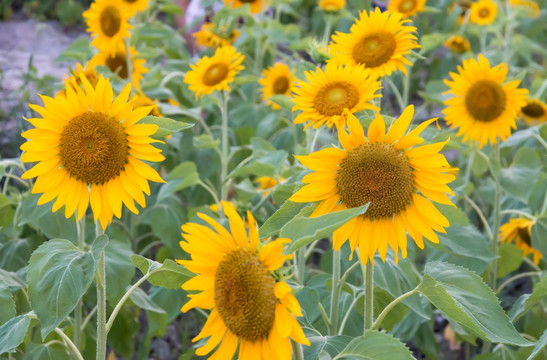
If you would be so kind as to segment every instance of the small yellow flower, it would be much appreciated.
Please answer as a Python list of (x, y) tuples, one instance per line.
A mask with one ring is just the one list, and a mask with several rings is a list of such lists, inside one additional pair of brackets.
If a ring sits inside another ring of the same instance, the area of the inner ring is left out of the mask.
[(410, 17), (414, 16), (419, 12), (423, 11), (426, 1), (427, 0), (390, 0), (388, 5), (387, 10), (391, 12), (397, 12), (403, 14), (404, 17)]
[(284, 177), (280, 177), (278, 181), (277, 179), (267, 176), (263, 176), (256, 179), (256, 180), (259, 184), (259, 190), (265, 190), (262, 195), (262, 197), (266, 197), (276, 185), (285, 181)]
[(531, 227), (535, 224), (535, 220), (529, 220), (520, 218), (518, 219), (510, 219), (509, 222), (500, 227), (500, 242), (510, 242), (515, 241), (515, 245), (523, 251), (523, 256), (527, 256), (529, 254), (533, 254), (533, 260), (535, 264), (539, 264), (539, 262), (542, 258), (541, 252), (533, 248), (531, 244)]
[(268, 1), (269, 0), (224, 0), (224, 5), (229, 5), (233, 8), (238, 8), (244, 6), (245, 4), (249, 4), (251, 13), (255, 14), (261, 12), (265, 11), (267, 9)]
[(490, 0), (480, 0), (471, 4), (470, 11), (469, 22), (480, 25), (487, 25), (493, 23), (496, 17), (498, 9), (496, 3)]
[(454, 52), (460, 54), (466, 53), (467, 52), (471, 50), (470, 44), (468, 40), (464, 37), (459, 35), (453, 35), (447, 40), (443, 43), (444, 46), (450, 49)]
[(235, 40), (239, 37), (240, 33), (238, 29), (234, 29), (228, 34), (225, 26), (221, 27), (218, 32), (215, 32), (215, 25), (212, 23), (204, 23), (199, 31), (192, 34), (192, 36), (196, 39), (197, 45), (206, 47), (217, 48), (223, 46), (229, 46), (233, 44)]
[(527, 99), (525, 105), (519, 110), (527, 123), (530, 124), (537, 122), (542, 124), (547, 122), (547, 104), (537, 99)]
[(149, 0), (123, 0), (121, 1), (124, 12), (128, 13), (129, 17), (133, 16), (136, 12), (141, 12), (147, 8)]
[(264, 101), (274, 109), (278, 109), (281, 107), (268, 99), (274, 95), (285, 95), (289, 96), (294, 88), (296, 79), (294, 75), (294, 69), (291, 70), (286, 64), (276, 63), (274, 66), (262, 71), (262, 78), (258, 80), (259, 84), (262, 85), (262, 97)]
[(512, 6), (521, 6), (527, 8), (528, 12), (532, 18), (537, 18), (540, 16), (541, 12), (539, 6), (536, 2), (532, 1), (520, 0), (509, 0)]
[(327, 12), (334, 12), (342, 10), (345, 6), (346, 4), (346, 0), (319, 0), (318, 2), (318, 6), (323, 10)]
[(110, 71), (122, 79), (126, 80), (130, 80), (134, 88), (138, 90), (140, 89), (140, 82), (142, 79), (144, 74), (150, 71), (145, 66), (146, 60), (138, 58), (138, 53), (132, 45), (129, 49), (129, 52), (132, 70), (131, 79), (128, 78), (128, 71), (127, 56), (124, 45), (116, 51), (112, 53), (104, 52), (98, 52), (90, 61), (91, 66), (104, 66), (108, 67)]
[(123, 47), (124, 39), (130, 36), (129, 31), (132, 27), (128, 22), (130, 15), (122, 9), (122, 5), (121, 0), (96, 0), (82, 16), (86, 19), (87, 26), (87, 30), (93, 38), (91, 44), (103, 52), (113, 56), (120, 47)]

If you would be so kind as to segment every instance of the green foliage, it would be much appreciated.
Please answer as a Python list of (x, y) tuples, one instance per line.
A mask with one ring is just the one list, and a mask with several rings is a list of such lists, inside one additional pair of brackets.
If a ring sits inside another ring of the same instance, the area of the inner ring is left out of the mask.
[(348, 344), (344, 350), (337, 355), (334, 359), (341, 359), (348, 358), (358, 359), (393, 360), (401, 360), (414, 359), (411, 353), (407, 347), (397, 339), (388, 334), (370, 330), (366, 330), (364, 336), (355, 338)]

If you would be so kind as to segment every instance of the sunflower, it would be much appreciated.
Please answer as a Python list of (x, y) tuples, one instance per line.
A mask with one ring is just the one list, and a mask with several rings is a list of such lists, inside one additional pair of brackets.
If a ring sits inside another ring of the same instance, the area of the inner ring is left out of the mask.
[(423, 11), (424, 5), (425, 7), (426, 0), (390, 0), (390, 1), (387, 7), (387, 10), (393, 13), (397, 12), (403, 14), (403, 17), (408, 17), (415, 16), (419, 12)]
[(262, 196), (262, 197), (266, 197), (276, 185), (285, 181), (285, 178), (281, 177), (278, 179), (272, 177), (266, 176), (261, 176), (263, 177), (259, 177), (255, 180), (259, 183), (259, 190), (264, 190)]
[(347, 123), (349, 134), (341, 127), (337, 128), (339, 140), (343, 148), (329, 147), (306, 156), (295, 156), (301, 163), (313, 171), (302, 179), (307, 185), (298, 190), (289, 200), (296, 202), (321, 201), (310, 216), (314, 217), (349, 208), (357, 207), (370, 203), (364, 215), (351, 219), (333, 233), (333, 247), (337, 252), (348, 239), (352, 253), (359, 245), (359, 256), (362, 263), (372, 260), (377, 250), (384, 261), (389, 246), (394, 252), (397, 260), (399, 248), (404, 259), (407, 255), (407, 245), (406, 230), (420, 248), (424, 247), (422, 236), (435, 243), (440, 242), (435, 231), (444, 233), (450, 222), (436, 209), (431, 201), (454, 206), (446, 193), (453, 194), (447, 184), (455, 179), (454, 172), (442, 154), (438, 153), (448, 141), (417, 147), (413, 147), (423, 142), (420, 133), (436, 119), (427, 120), (405, 135), (415, 110), (411, 104), (391, 126), (386, 135), (384, 118), (378, 113), (368, 129), (367, 140), (363, 129), (356, 117), (349, 113)]
[(121, 0), (124, 12), (128, 13), (130, 17), (134, 15), (135, 13), (140, 12), (141, 12), (147, 8), (149, 0)]
[(292, 110), (303, 110), (293, 121), (297, 124), (309, 121), (305, 129), (312, 125), (314, 129), (326, 123), (328, 127), (338, 123), (343, 126), (346, 118), (343, 114), (346, 109), (352, 113), (367, 109), (379, 110), (369, 102), (373, 99), (382, 96), (375, 93), (380, 87), (380, 82), (370, 76), (371, 70), (365, 69), (361, 66), (341, 66), (331, 63), (326, 65), (325, 72), (318, 67), (315, 72), (305, 72), (307, 82), (299, 81), (293, 92), (295, 105)]
[(518, 219), (510, 219), (509, 222), (500, 227), (500, 242), (510, 242), (515, 241), (515, 245), (523, 251), (523, 256), (527, 256), (529, 254), (533, 254), (533, 262), (538, 265), (542, 257), (542, 253), (531, 246), (531, 227), (535, 224), (535, 220), (529, 220), (520, 218)]
[(233, 8), (238, 8), (244, 6), (245, 4), (249, 4), (251, 13), (255, 14), (263, 11), (266, 10), (268, 4), (268, 0), (224, 0), (224, 5), (229, 5)]
[(199, 31), (192, 34), (192, 36), (196, 39), (197, 45), (206, 47), (217, 48), (223, 46), (228, 46), (232, 45), (235, 40), (239, 37), (240, 33), (238, 29), (234, 29), (228, 34), (228, 29), (224, 26), (219, 29), (219, 31), (215, 31), (215, 25), (212, 23), (204, 23)]
[(215, 90), (220, 91), (230, 91), (229, 85), (234, 79), (235, 75), (245, 68), (242, 64), (244, 56), (236, 51), (235, 47), (229, 46), (225, 46), (217, 49), (212, 57), (205, 56), (199, 59), (196, 65), (190, 65), (192, 70), (186, 73), (184, 82), (189, 85), (189, 89), (195, 93), (197, 99), (199, 96), (213, 93)]
[(87, 26), (87, 30), (94, 39), (91, 44), (100, 50), (109, 54), (113, 54), (124, 44), (124, 38), (130, 37), (129, 31), (132, 27), (128, 22), (129, 14), (122, 9), (122, 4), (121, 0), (96, 0), (82, 16), (86, 19)]
[(274, 109), (278, 109), (281, 107), (268, 99), (274, 95), (280, 94), (285, 95), (290, 95), (291, 91), (293, 90), (296, 79), (294, 75), (294, 68), (292, 71), (286, 64), (276, 63), (274, 66), (262, 71), (262, 78), (257, 81), (262, 85), (263, 100)]
[(39, 162), (35, 166), (23, 174), (21, 178), (28, 179), (37, 177), (31, 193), (43, 193), (38, 202), (39, 206), (55, 199), (52, 210), (56, 211), (65, 205), (65, 217), (70, 217), (76, 210), (78, 218), (83, 217), (90, 203), (94, 215), (95, 221), (99, 220), (104, 230), (114, 215), (120, 218), (122, 211), (122, 202), (132, 213), (138, 213), (134, 200), (141, 206), (145, 207), (145, 199), (143, 193), (150, 194), (149, 180), (157, 182), (165, 182), (154, 169), (142, 161), (163, 161), (162, 151), (149, 144), (157, 141), (149, 137), (156, 132), (159, 126), (150, 124), (135, 124), (152, 109), (147, 107), (134, 110), (132, 104), (127, 102), (131, 87), (129, 83), (113, 101), (113, 91), (109, 81), (100, 76), (96, 88), (92, 86), (85, 76), (79, 75), (83, 89), (72, 79), (72, 87), (66, 87), (66, 97), (59, 96), (54, 98), (43, 96), (44, 107), (30, 104), (31, 108), (43, 117), (27, 119), (35, 128), (25, 132), (21, 135), (29, 140), (20, 147), (24, 152), (20, 159), (24, 162)]
[(468, 15), (470, 7), (472, 3), (472, 2), (466, 0), (462, 0), (460, 1), (456, 1), (449, 5), (448, 9), (448, 13), (451, 14), (454, 10), (456, 6), (459, 9), (458, 22), (461, 26)]
[[(83, 66), (79, 63), (77, 63), (74, 69), (70, 69), (70, 75), (66, 76), (65, 81), (65, 87), (73, 87), (72, 83), (73, 79), (81, 88), (83, 86), (81, 82), (80, 77), (82, 74), (89, 81), (91, 85), (95, 88), (98, 82), (99, 76), (95, 69), (95, 67), (87, 63)], [(66, 91), (62, 88), (55, 96), (66, 96)], [(74, 92), (76, 90), (73, 88)]]
[(547, 104), (537, 99), (527, 99), (525, 104), (520, 110), (521, 113), (525, 120), (528, 124), (532, 124), (534, 122), (538, 122), (542, 124), (547, 121)]
[(193, 341), (208, 337), (208, 341), (196, 351), (196, 355), (203, 356), (209, 353), (220, 344), (211, 359), (231, 359), (239, 345), (239, 360), (256, 360), (267, 359), (290, 360), (292, 356), (292, 350), (289, 338), (301, 344), (310, 344), (294, 316), (302, 316), (301, 309), (288, 284), (277, 280), (274, 271), (280, 268), (287, 259), (291, 259), (293, 255), (282, 255), (283, 246), (291, 240), (279, 238), (264, 245), (260, 244), (256, 223), (251, 213), (247, 212), (249, 229), (247, 237), (246, 226), (232, 204), (222, 201), (223, 211), (229, 221), (231, 233), (210, 217), (202, 213), (197, 215), (214, 229), (199, 224), (189, 223), (182, 226), (184, 241), (180, 242), (182, 249), (191, 255), (191, 260), (177, 260), (178, 263), (185, 266), (197, 275), (182, 285), (183, 290), (198, 290), (198, 293), (189, 295), (190, 299), (182, 308), (182, 313), (194, 308), (212, 310), (203, 328)]
[(327, 12), (334, 12), (342, 10), (346, 5), (346, 0), (319, 0), (318, 2), (318, 6), (323, 10)]
[(488, 142), (492, 144), (496, 143), (498, 135), (502, 141), (511, 135), (511, 128), (516, 128), (515, 119), (519, 111), (526, 103), (526, 96), (528, 90), (518, 88), (520, 81), (512, 81), (503, 85), (508, 70), (507, 65), (503, 63), (491, 68), (487, 59), (480, 53), (478, 61), (474, 59), (463, 60), (463, 68), (458, 66), (458, 73), (450, 73), (453, 81), (443, 80), (451, 89), (445, 92), (456, 95), (443, 103), (448, 106), (442, 111), (446, 116), (447, 123), (452, 127), (459, 126), (458, 136), (463, 135), (463, 140), (479, 141), (479, 148)]
[(162, 117), (163, 115), (159, 110), (158, 106), (157, 105), (157, 101), (151, 99), (141, 92), (139, 92), (130, 100), (133, 104), (135, 109), (141, 108), (142, 107), (146, 107), (151, 108), (147, 116), (151, 116)]
[(366, 68), (370, 68), (372, 78), (387, 75), (398, 69), (407, 74), (405, 65), (413, 65), (404, 56), (410, 53), (412, 49), (421, 47), (416, 43), (415, 27), (406, 25), (411, 20), (402, 20), (403, 15), (399, 13), (381, 12), (379, 8), (368, 13), (364, 10), (360, 15), (360, 19), (355, 22), (350, 29), (350, 33), (346, 34), (338, 32), (332, 36), (332, 41), (329, 47), (330, 53), (334, 57), (328, 61), (340, 64), (351, 64), (362, 65)]
[[(128, 80), (128, 72), (127, 55), (125, 51), (125, 47), (121, 47), (113, 53), (101, 52), (97, 53), (89, 62), (94, 66), (107, 66), (111, 72), (117, 75), (124, 80)], [(138, 53), (132, 45), (129, 50), (132, 71), (131, 80), (134, 88), (138, 90), (140, 89), (140, 82), (142, 79), (144, 74), (149, 71), (145, 66), (146, 60), (137, 58)]]
[(497, 4), (490, 0), (480, 0), (471, 4), (470, 11), (469, 22), (480, 25), (487, 25), (493, 23), (496, 17), (497, 13)]
[(466, 53), (467, 52), (471, 50), (470, 44), (468, 40), (464, 37), (459, 35), (453, 35), (447, 40), (443, 43), (444, 46), (450, 49), (454, 52), (460, 54)]
[(541, 11), (539, 7), (538, 4), (533, 1), (519, 0), (509, 0), (510, 4), (514, 6), (520, 6), (525, 7), (531, 17), (536, 18), (540, 17)]

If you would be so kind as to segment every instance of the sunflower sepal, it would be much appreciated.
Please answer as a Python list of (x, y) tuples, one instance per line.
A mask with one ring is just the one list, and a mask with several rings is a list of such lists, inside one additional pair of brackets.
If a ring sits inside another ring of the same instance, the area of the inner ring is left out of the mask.
[(170, 118), (162, 117), (150, 116), (146, 116), (136, 123), (138, 124), (150, 124), (159, 126), (154, 134), (149, 137), (160, 140), (165, 140), (165, 137), (171, 135), (180, 131), (185, 130), (192, 128), (194, 124), (184, 122), (175, 120)]

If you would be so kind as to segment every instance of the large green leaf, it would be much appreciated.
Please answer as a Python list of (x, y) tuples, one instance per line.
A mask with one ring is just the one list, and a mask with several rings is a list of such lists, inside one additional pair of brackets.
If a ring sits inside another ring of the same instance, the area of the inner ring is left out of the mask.
[(529, 360), (538, 360), (545, 359), (546, 354), (547, 350), (547, 329), (546, 329), (535, 345), (532, 354), (526, 359)]
[(43, 339), (53, 330), (70, 314), (93, 280), (98, 261), (101, 253), (108, 243), (108, 238), (105, 234), (97, 238), (89, 251), (85, 252), (73, 245), (70, 241), (63, 239), (54, 239), (43, 244), (32, 254), (29, 264), (28, 273), (29, 295), (32, 308), (36, 313), (41, 323), (41, 334)]
[(518, 269), (522, 263), (523, 259), (523, 255), (522, 251), (515, 244), (509, 243), (500, 244), (498, 251), (499, 258), (498, 262), (497, 275), (498, 278), (502, 278), (506, 276), (510, 273)]
[(8, 285), (0, 281), (0, 325), (4, 324), (4, 323), (13, 318), (16, 314), (15, 302), (14, 302), (12, 293)]
[(66, 347), (62, 346), (57, 343), (51, 343), (47, 344), (40, 344), (32, 346), (29, 346), (27, 353), (25, 355), (25, 359), (53, 360), (70, 360), (72, 354), (68, 353)]
[(536, 223), (532, 226), (531, 233), (531, 237), (532, 247), (537, 250), (541, 252), (544, 259), (547, 259), (547, 241), (545, 241), (545, 234), (547, 234), (547, 215), (540, 217), (536, 220)]
[(15, 349), (23, 342), (31, 321), (30, 317), (27, 315), (22, 315), (14, 318), (10, 320), (4, 324), (0, 327), (0, 354), (13, 351)]
[(131, 256), (131, 260), (145, 276), (149, 274), (148, 281), (153, 285), (170, 289), (180, 289), (181, 285), (195, 275), (184, 267), (169, 259), (166, 259), (161, 265), (160, 263), (138, 255)]
[(372, 330), (367, 330), (364, 335), (353, 339), (342, 352), (337, 355), (334, 359), (340, 359), (347, 358), (373, 360), (405, 360), (414, 359), (414, 358), (408, 348), (401, 342), (399, 340), (388, 334)]
[(499, 304), (499, 301), (491, 290), (478, 275), (462, 267), (442, 262), (431, 262), (426, 265), (422, 282), (419, 287), (419, 291), (435, 306), (448, 317), (455, 321), (468, 331), (488, 341), (499, 343), (504, 343), (521, 346), (531, 346), (530, 342), (520, 336)]
[(510, 167), (502, 169), (499, 175), (500, 177), (500, 184), (507, 193), (526, 203), (531, 192), (535, 184), (537, 178), (541, 172), (542, 165), (538, 153), (533, 149), (526, 147), (521, 147), (516, 153), (513, 161)]
[(132, 302), (140, 308), (146, 310), (158, 313), (165, 313), (165, 311), (156, 304), (154, 302), (148, 295), (148, 294), (141, 289), (137, 288), (130, 294), (130, 298)]
[(535, 284), (531, 294), (527, 294), (523, 295), (516, 300), (509, 314), (510, 314), (511, 321), (516, 322), (517, 320), (534, 306), (545, 298), (547, 297), (547, 276), (543, 276), (543, 277), (539, 282)]
[(106, 274), (106, 291), (107, 297), (110, 302), (115, 303), (123, 296), (124, 290), (131, 282), (135, 273), (135, 269), (131, 260), (133, 253), (129, 244), (119, 241), (110, 241), (105, 250)]
[(302, 203), (297, 203), (287, 200), (271, 217), (266, 220), (259, 230), (260, 238), (264, 238), (276, 235), (278, 234), (282, 227), (300, 213), (300, 211), (308, 204)]
[(304, 330), (306, 337), (310, 342), (310, 346), (304, 346), (303, 351), (304, 359), (308, 359), (312, 360), (321, 359), (330, 358), (335, 356), (341, 352), (353, 338), (351, 337), (343, 335), (331, 336), (323, 336), (315, 330), (308, 328), (304, 328)]
[(316, 240), (330, 236), (334, 231), (347, 222), (357, 216), (364, 214), (368, 208), (368, 204), (358, 207), (330, 213), (316, 217), (296, 217), (283, 226), (280, 232), (280, 237), (292, 239), (292, 242), (288, 251), (291, 252)]
[(151, 116), (147, 116), (138, 121), (138, 124), (153, 124), (159, 126), (158, 130), (151, 137), (157, 139), (164, 140), (166, 136), (171, 135), (177, 132), (188, 129), (194, 126), (194, 124), (186, 123), (181, 121), (177, 121), (169, 118)]

